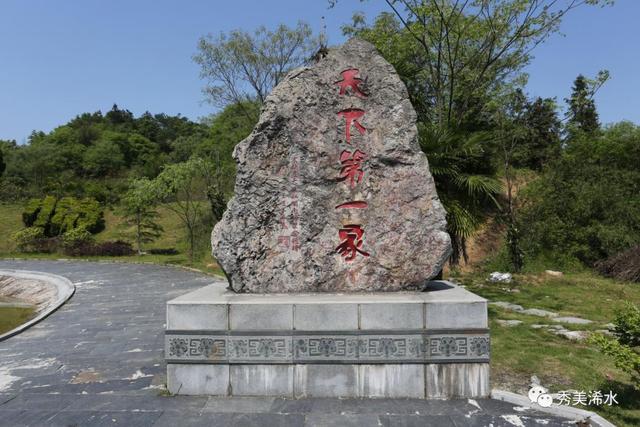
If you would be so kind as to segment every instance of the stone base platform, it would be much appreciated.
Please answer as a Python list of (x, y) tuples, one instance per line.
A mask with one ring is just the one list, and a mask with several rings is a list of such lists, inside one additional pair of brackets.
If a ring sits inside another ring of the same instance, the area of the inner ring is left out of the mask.
[(211, 285), (168, 301), (165, 340), (168, 389), (173, 394), (233, 396), (334, 397), (401, 397), (424, 398), (484, 397), (490, 395), (489, 374), (489, 337), (486, 300), (448, 282), (433, 281), (424, 292), (341, 294), (236, 294), (219, 285)]

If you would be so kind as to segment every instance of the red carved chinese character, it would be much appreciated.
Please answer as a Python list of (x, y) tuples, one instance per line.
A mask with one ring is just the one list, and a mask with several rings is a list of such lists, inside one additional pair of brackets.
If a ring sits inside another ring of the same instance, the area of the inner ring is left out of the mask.
[(366, 154), (356, 149), (353, 153), (347, 150), (343, 151), (340, 156), (340, 160), (342, 167), (338, 180), (341, 181), (345, 180), (349, 177), (351, 189), (355, 186), (356, 182), (360, 183), (365, 172), (361, 169), (362, 163), (366, 156)]
[(347, 262), (353, 261), (358, 253), (368, 258), (369, 253), (365, 252), (360, 249), (363, 243), (362, 239), (364, 231), (360, 225), (347, 225), (339, 230), (339, 237), (341, 241), (340, 245), (336, 248), (336, 252), (340, 254)]
[(360, 134), (364, 136), (366, 129), (359, 123), (357, 119), (361, 117), (365, 114), (365, 111), (360, 109), (347, 109), (339, 112), (338, 111), (338, 115), (344, 117), (346, 121), (345, 128), (346, 137), (346, 141), (350, 144), (351, 136), (351, 126), (354, 125)]
[(336, 82), (340, 87), (339, 95), (344, 95), (347, 88), (351, 88), (352, 92), (357, 95), (366, 99), (367, 95), (360, 89), (359, 85), (364, 81), (358, 77), (356, 77), (359, 71), (358, 69), (348, 69), (341, 72), (343, 80)]

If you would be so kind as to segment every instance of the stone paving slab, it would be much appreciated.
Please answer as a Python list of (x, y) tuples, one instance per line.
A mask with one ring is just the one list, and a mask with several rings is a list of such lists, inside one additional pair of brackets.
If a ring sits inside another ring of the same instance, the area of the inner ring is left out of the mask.
[[(215, 278), (194, 272), (161, 266), (107, 263), (0, 260), (0, 268), (42, 271), (63, 276), (76, 283), (76, 293), (66, 304), (42, 322), (0, 344), (0, 426), (214, 426), (455, 426), (549, 426), (572, 425), (573, 421), (540, 413), (497, 400), (346, 399), (220, 398), (196, 396), (166, 396), (163, 345), (166, 300), (215, 282)], [(226, 286), (226, 281), (218, 280), (221, 286)]]

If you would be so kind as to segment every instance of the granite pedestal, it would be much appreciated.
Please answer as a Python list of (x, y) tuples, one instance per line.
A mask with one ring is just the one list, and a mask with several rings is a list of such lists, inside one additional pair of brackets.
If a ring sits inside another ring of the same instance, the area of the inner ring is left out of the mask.
[(168, 388), (171, 393), (190, 395), (317, 397), (401, 397), (424, 398), (489, 397), (489, 337), (486, 300), (446, 281), (433, 281), (425, 292), (366, 293), (352, 294), (323, 293), (311, 294), (236, 294), (219, 285), (211, 285), (168, 301), (165, 340)]

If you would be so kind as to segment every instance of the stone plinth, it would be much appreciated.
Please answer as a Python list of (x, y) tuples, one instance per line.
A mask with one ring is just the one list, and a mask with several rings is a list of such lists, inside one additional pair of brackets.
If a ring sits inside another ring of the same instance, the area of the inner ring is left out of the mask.
[(446, 281), (430, 282), (427, 292), (369, 293), (351, 294), (236, 294), (218, 285), (207, 286), (168, 302), (165, 344), (169, 389), (171, 393), (237, 396), (336, 397), (404, 397), (423, 398), (484, 397), (489, 395), (489, 337), (486, 300)]

